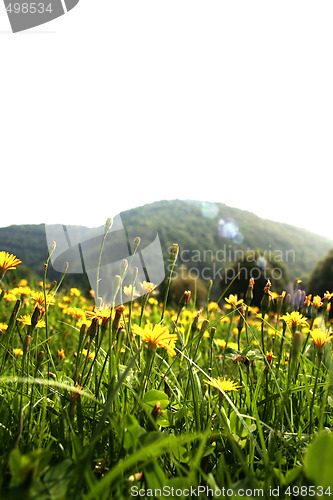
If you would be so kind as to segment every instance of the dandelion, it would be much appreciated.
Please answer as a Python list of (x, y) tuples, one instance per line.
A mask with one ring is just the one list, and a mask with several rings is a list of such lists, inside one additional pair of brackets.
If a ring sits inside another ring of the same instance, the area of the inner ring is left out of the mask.
[(323, 304), (323, 303), (320, 296), (318, 295), (316, 295), (313, 299), (312, 303), (312, 307), (316, 309), (317, 311)]
[(140, 295), (132, 285), (128, 285), (130, 286), (124, 286), (123, 290), (125, 295), (128, 297), (139, 297)]
[(141, 282), (143, 283), (140, 282), (140, 285), (144, 294), (150, 293), (154, 290), (155, 286), (153, 283), (145, 281)]
[(272, 351), (269, 351), (266, 355), (265, 359), (266, 359), (267, 364), (271, 366), (272, 364), (273, 358), (276, 358), (276, 356), (274, 356)]
[(62, 348), (58, 350), (58, 355), (59, 359), (64, 359), (66, 358), (64, 349)]
[(72, 316), (72, 317), (80, 319), (84, 317), (85, 315), (84, 311), (82, 309), (75, 307), (69, 307), (64, 310), (65, 314)]
[(133, 332), (137, 335), (141, 336), (142, 340), (148, 343), (148, 348), (154, 352), (157, 348), (165, 348), (170, 356), (176, 356), (175, 347), (175, 343), (177, 339), (177, 334), (170, 334), (168, 328), (163, 326), (159, 324), (153, 326), (148, 320), (143, 329), (134, 323), (133, 328)]
[(312, 295), (313, 294), (310, 294), (306, 296), (305, 299), (304, 303), (304, 307), (309, 307), (311, 305)]
[[(32, 324), (32, 316), (31, 314), (27, 314), (25, 315), (24, 315), (19, 318), (17, 318), (17, 321), (21, 322), (23, 324), (22, 326), (26, 325), (31, 326)], [(41, 319), (37, 321), (36, 325), (33, 325), (38, 328), (45, 327), (46, 324), (44, 320)]]
[(224, 339), (219, 339), (217, 338), (215, 339), (218, 346), (223, 349), (227, 347), (233, 349), (237, 350), (238, 348), (238, 344), (233, 342), (228, 342), (228, 345)]
[(95, 356), (95, 351), (90, 351), (89, 354), (87, 349), (82, 349), (82, 354), (86, 357), (88, 357), (88, 359), (93, 359)]
[(296, 330), (297, 327), (308, 326), (308, 321), (306, 317), (305, 317), (297, 311), (293, 311), (290, 313), (286, 313), (286, 314), (282, 316), (282, 318), (286, 323), (288, 326), (292, 331)]
[(221, 392), (223, 393), (229, 391), (237, 391), (240, 386), (237, 386), (235, 382), (231, 381), (230, 379), (226, 379), (223, 377), (217, 377), (219, 378), (214, 378), (210, 380), (212, 381), (204, 380), (204, 382), (205, 382), (212, 386), (216, 388)]
[(15, 355), (18, 356), (23, 356), (23, 350), (20, 348), (13, 348), (13, 350), (12, 350)]
[(220, 308), (217, 302), (210, 302), (208, 305), (208, 311), (210, 312), (214, 310), (220, 311)]
[[(45, 304), (45, 299), (44, 292), (39, 292), (31, 291), (31, 295), (32, 301), (42, 306), (46, 305)], [(55, 303), (55, 299), (52, 297), (48, 295), (47, 294), (46, 299), (47, 305), (54, 305)]]
[(7, 270), (13, 269), (17, 269), (15, 268), (23, 262), (16, 257), (16, 256), (5, 251), (1, 251), (0, 254), (0, 280), (2, 279), (5, 274)]
[(87, 318), (94, 319), (98, 319), (100, 325), (103, 321), (106, 321), (110, 319), (111, 313), (111, 308), (99, 309), (98, 310), (96, 306), (94, 306), (93, 311), (88, 311), (85, 313)]
[(237, 293), (236, 295), (230, 294), (228, 298), (225, 298), (225, 301), (231, 306), (236, 307), (242, 303), (243, 303), (243, 299), (238, 299)]
[(319, 354), (323, 352), (324, 345), (333, 337), (332, 334), (331, 336), (329, 331), (324, 332), (319, 328), (317, 328), (310, 332), (312, 339), (317, 348)]
[(31, 290), (29, 286), (21, 286), (14, 288), (10, 291), (15, 295), (22, 295), (20, 296), (29, 295), (31, 292)]

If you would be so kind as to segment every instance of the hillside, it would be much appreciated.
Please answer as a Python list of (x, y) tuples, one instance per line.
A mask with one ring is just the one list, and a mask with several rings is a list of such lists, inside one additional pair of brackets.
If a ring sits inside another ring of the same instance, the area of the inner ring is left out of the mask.
[[(178, 264), (183, 264), (196, 275), (207, 279), (212, 278), (218, 281), (221, 270), (243, 252), (250, 249), (262, 249), (268, 257), (275, 252), (287, 268), (290, 281), (296, 277), (306, 278), (320, 259), (333, 247), (333, 241), (299, 228), (289, 225), (262, 219), (250, 212), (220, 204), (206, 204), (196, 201), (160, 201), (120, 213), (124, 226), (147, 226), (158, 233), (167, 266), (168, 247), (173, 243), (178, 243), (180, 248)], [(44, 224), (34, 225), (11, 226), (0, 229), (0, 250), (5, 250), (15, 254), (41, 278), (47, 249)], [(49, 276), (55, 279), (60, 276), (55, 272)], [(72, 282), (76, 276), (70, 276)]]
[[(291, 279), (308, 275), (321, 257), (325, 255), (333, 246), (333, 241), (305, 230), (290, 225), (263, 219), (250, 212), (220, 204), (217, 205), (218, 211), (213, 218), (209, 212), (209, 203), (205, 206), (199, 201), (163, 201), (143, 206), (123, 213), (122, 218), (125, 224), (134, 225), (142, 222), (157, 230), (163, 247), (166, 248), (175, 242), (179, 243), (181, 251), (187, 250), (185, 257), (189, 259), (192, 255), (194, 261), (198, 254), (209, 257), (211, 252), (218, 262), (222, 265), (228, 261), (228, 257), (233, 251), (237, 253), (251, 249), (260, 249), (265, 250), (268, 256), (274, 252), (280, 253), (282, 262), (286, 265)], [(234, 238), (219, 236), (219, 222), (222, 218), (224, 221), (233, 220), (238, 231)], [(193, 261), (194, 266), (199, 266), (200, 262)]]

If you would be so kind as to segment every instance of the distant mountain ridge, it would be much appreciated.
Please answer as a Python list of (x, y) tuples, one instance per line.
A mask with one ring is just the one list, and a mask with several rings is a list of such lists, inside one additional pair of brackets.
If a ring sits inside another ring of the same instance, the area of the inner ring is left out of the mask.
[[(238, 253), (251, 249), (260, 249), (267, 253), (278, 252), (287, 268), (290, 279), (307, 277), (319, 260), (324, 257), (333, 246), (333, 241), (305, 230), (286, 224), (263, 219), (250, 212), (228, 206), (221, 203), (204, 203), (194, 200), (183, 201), (182, 200), (155, 202), (122, 212), (121, 216), (124, 226), (146, 225), (158, 233), (164, 257), (167, 266), (168, 249), (172, 243), (178, 243), (180, 250), (178, 263), (196, 271), (198, 276), (202, 277), (202, 270), (214, 261), (222, 268), (227, 266)], [(37, 225), (13, 225), (0, 229), (0, 249), (13, 253), (28, 267), (41, 277), (47, 252), (47, 246), (45, 232), (45, 224)]]

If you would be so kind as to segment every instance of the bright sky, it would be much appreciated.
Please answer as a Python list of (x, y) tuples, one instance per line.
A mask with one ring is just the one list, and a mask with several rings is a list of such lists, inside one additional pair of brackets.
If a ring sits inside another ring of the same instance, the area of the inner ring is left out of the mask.
[(287, 222), (333, 238), (330, 208), (332, 202), (333, 118), (333, 5), (331, 1), (281, 0), (277, 1), (169, 0), (83, 0), (68, 14), (40, 27), (12, 35), (4, 6), (0, 4), (1, 88), (0, 152), (1, 156), (1, 226), (24, 223), (58, 223), (97, 226), (124, 210), (162, 199), (197, 199), (218, 202), (252, 211), (265, 218)]

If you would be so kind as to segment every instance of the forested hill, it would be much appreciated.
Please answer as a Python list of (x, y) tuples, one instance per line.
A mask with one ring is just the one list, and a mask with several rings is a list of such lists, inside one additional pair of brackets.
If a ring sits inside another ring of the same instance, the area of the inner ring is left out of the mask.
[[(237, 255), (242, 251), (258, 249), (265, 251), (267, 256), (271, 253), (278, 252), (281, 256), (281, 260), (286, 265), (290, 278), (304, 277), (312, 271), (318, 260), (328, 252), (333, 246), (333, 241), (300, 228), (285, 224), (263, 219), (250, 212), (220, 204), (203, 203), (196, 201), (176, 201), (162, 201), (146, 205), (125, 212), (121, 215), (124, 223), (129, 225), (145, 223), (158, 231), (163, 248), (167, 248), (174, 242), (179, 243), (181, 251), (186, 250), (183, 254), (187, 261), (190, 257), (193, 262), (199, 255), (208, 257), (211, 253), (216, 257), (216, 261), (223, 265), (223, 257), (227, 258), (235, 250)], [(186, 262), (189, 268), (192, 262)]]
[[(333, 241), (296, 227), (263, 219), (250, 212), (220, 204), (204, 203), (196, 201), (161, 201), (145, 205), (120, 213), (124, 226), (147, 225), (158, 233), (165, 258), (169, 247), (173, 243), (178, 243), (180, 248), (179, 264), (184, 263), (189, 269), (194, 268), (200, 271), (209, 263), (214, 261), (221, 267), (225, 267), (236, 253), (252, 249), (260, 249), (269, 254), (275, 252), (280, 254), (282, 262), (286, 265), (290, 279), (309, 275), (317, 263), (333, 246)], [(37, 225), (14, 225), (0, 229), (0, 250), (5, 250), (15, 254), (28, 267), (42, 277), (47, 248), (44, 223)]]

